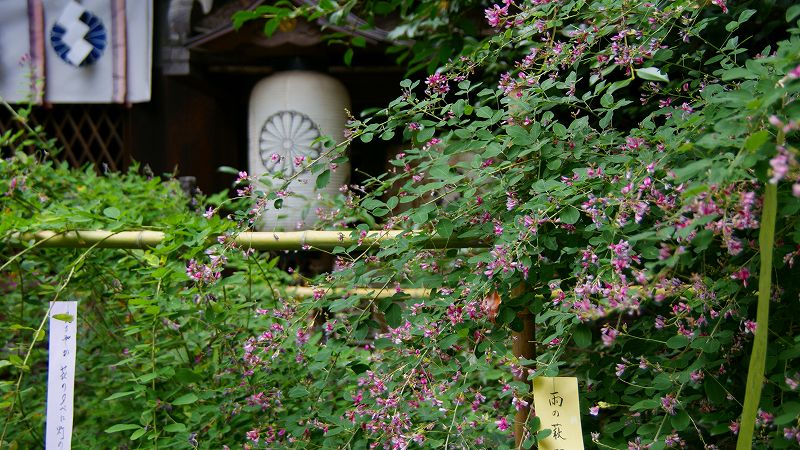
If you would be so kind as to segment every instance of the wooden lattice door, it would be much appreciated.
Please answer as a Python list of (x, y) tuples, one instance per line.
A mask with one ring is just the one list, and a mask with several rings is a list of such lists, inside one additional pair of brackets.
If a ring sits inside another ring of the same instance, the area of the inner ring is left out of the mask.
[[(56, 105), (50, 108), (34, 108), (30, 118), (31, 125), (42, 125), (47, 138), (55, 138), (60, 152), (56, 158), (66, 161), (74, 167), (80, 167), (92, 162), (98, 170), (121, 170), (126, 168), (130, 161), (130, 151), (126, 145), (129, 126), (130, 110), (120, 105), (104, 105), (73, 104), (69, 105)], [(21, 126), (10, 113), (4, 110), (0, 115), (0, 133)]]

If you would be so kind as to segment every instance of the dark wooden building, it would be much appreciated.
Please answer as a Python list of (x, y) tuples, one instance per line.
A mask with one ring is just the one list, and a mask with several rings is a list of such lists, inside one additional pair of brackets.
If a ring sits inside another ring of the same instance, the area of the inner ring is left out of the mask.
[[(33, 117), (65, 148), (61, 156), (76, 167), (92, 162), (100, 168), (124, 169), (134, 160), (147, 165), (154, 173), (195, 177), (199, 188), (205, 192), (215, 192), (231, 186), (232, 176), (218, 172), (220, 165), (246, 169), (248, 148), (247, 123), (249, 95), (254, 85), (265, 77), (282, 70), (300, 67), (328, 74), (342, 82), (350, 92), (353, 113), (385, 105), (399, 94), (399, 83), (405, 70), (384, 54), (385, 46), (391, 45), (384, 31), (355, 31), (359, 18), (352, 16), (347, 19), (353, 27), (333, 27), (323, 21), (312, 23), (301, 21), (286, 23), (268, 39), (263, 32), (263, 22), (252, 21), (235, 31), (231, 18), (236, 11), (257, 8), (264, 0), (155, 0), (153, 14), (152, 90), (150, 101), (132, 104), (45, 104), (34, 108)], [(350, 149), (353, 168), (376, 174), (384, 167), (385, 147), (376, 142), (369, 144), (356, 144)], [(322, 37), (332, 31), (360, 34), (367, 42), (366, 47), (357, 49), (351, 67), (344, 64), (345, 46), (327, 44)], [(15, 125), (4, 111), (0, 117), (0, 131)], [(354, 182), (360, 180), (354, 169)]]

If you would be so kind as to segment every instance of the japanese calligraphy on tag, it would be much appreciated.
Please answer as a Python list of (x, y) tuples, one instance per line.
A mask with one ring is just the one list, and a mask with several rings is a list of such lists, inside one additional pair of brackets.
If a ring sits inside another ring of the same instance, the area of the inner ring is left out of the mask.
[(75, 372), (77, 317), (77, 301), (60, 301), (51, 303), (49, 326), (49, 353), (45, 448), (49, 450), (66, 450), (71, 449), (71, 443), (73, 419), (74, 386)]
[(577, 377), (535, 377), (534, 382), (534, 403), (536, 415), (541, 421), (541, 429), (551, 429), (551, 434), (546, 438), (539, 441), (539, 450), (584, 450), (580, 415)]

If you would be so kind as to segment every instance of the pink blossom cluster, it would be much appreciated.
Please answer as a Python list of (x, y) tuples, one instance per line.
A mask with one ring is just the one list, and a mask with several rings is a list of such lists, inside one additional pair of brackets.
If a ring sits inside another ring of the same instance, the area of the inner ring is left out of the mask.
[(220, 279), (222, 271), (227, 260), (225, 256), (212, 250), (206, 252), (209, 258), (210, 262), (209, 264), (203, 264), (194, 259), (190, 260), (187, 265), (186, 272), (187, 276), (194, 281), (200, 284), (211, 284)]
[(501, 27), (510, 28), (522, 25), (523, 21), (522, 17), (516, 16), (518, 17), (509, 16), (509, 8), (514, 5), (513, 0), (502, 0), (502, 6), (499, 4), (495, 4), (484, 10), (485, 17), (489, 25), (493, 28), (499, 28)]
[(425, 91), (427, 95), (433, 96), (438, 95), (442, 95), (446, 94), (450, 90), (447, 76), (438, 71), (431, 75), (426, 78), (425, 83), (427, 87)]
[(784, 427), (783, 431), (783, 435), (786, 440), (795, 441), (800, 445), (800, 427), (795, 426), (793, 427)]

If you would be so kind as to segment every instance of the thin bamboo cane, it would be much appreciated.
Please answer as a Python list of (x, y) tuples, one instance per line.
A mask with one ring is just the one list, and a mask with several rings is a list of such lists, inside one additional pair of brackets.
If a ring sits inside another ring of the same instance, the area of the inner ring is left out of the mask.
[[(353, 288), (349, 289), (335, 289), (331, 291), (327, 291), (326, 294), (333, 295), (362, 295), (375, 298), (386, 298), (394, 296), (396, 292), (394, 288), (389, 289), (371, 288)], [(309, 297), (315, 295), (315, 290), (313, 287), (301, 286), (288, 286), (282, 289), (288, 294), (293, 297)], [(406, 288), (401, 291), (413, 298), (420, 298), (429, 296), (433, 290), (422, 288)]]
[[(534, 360), (536, 356), (535, 324), (533, 315), (528, 311), (523, 311), (517, 314), (523, 323), (523, 330), (518, 332), (513, 332), (512, 351), (514, 356), (530, 360)], [(522, 449), (522, 446), (531, 409), (530, 405), (533, 401), (532, 396), (528, 395), (528, 399), (529, 405), (520, 407), (515, 415), (514, 424), (514, 434), (515, 444), (514, 449)], [(514, 376), (516, 381), (528, 383), (532, 392), (532, 384), (528, 379), (526, 370), (523, 375), (519, 377)], [(531, 430), (535, 432), (538, 430)]]
[[(414, 238), (425, 236), (422, 240), (423, 247), (431, 249), (440, 248), (458, 248), (487, 247), (487, 244), (475, 239), (447, 238), (437, 235), (427, 236), (417, 231), (390, 230), (386, 231), (376, 230), (368, 231), (365, 236), (360, 236), (357, 230), (353, 236), (353, 230), (333, 231), (317, 231), (310, 230), (293, 232), (242, 232), (235, 236), (234, 241), (238, 246), (260, 250), (332, 250), (337, 247), (347, 248), (355, 244), (360, 248), (379, 246), (402, 235)], [(166, 236), (164, 232), (147, 230), (114, 232), (101, 230), (65, 231), (64, 232), (44, 231), (21, 233), (13, 233), (7, 241), (12, 243), (33, 242), (39, 247), (56, 248), (86, 248), (94, 246), (98, 248), (117, 248), (140, 249), (157, 246), (165, 240)], [(208, 240), (209, 244), (217, 242), (217, 235), (211, 235)]]
[[(514, 331), (512, 335), (512, 352), (515, 357), (530, 360), (536, 359), (536, 348), (535, 325), (534, 316), (526, 309), (517, 313), (517, 316), (523, 321), (523, 329), (520, 331)], [(529, 417), (531, 409), (530, 405), (533, 401), (532, 396), (528, 394), (527, 399), (529, 404), (518, 409), (514, 419), (514, 434), (515, 450), (522, 449), (522, 445), (526, 432), (526, 427)], [(511, 290), (511, 298), (517, 298), (523, 295), (527, 288), (525, 283), (521, 283)], [(528, 380), (527, 372), (523, 370), (523, 375), (519, 376), (515, 376), (515, 380), (529, 384), (531, 395), (533, 387), (532, 382)], [(552, 292), (553, 296), (557, 295), (557, 292)]]

